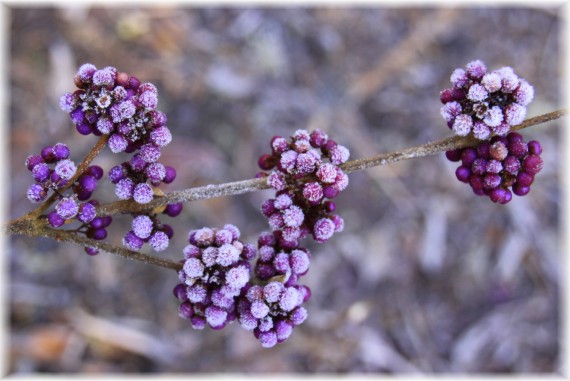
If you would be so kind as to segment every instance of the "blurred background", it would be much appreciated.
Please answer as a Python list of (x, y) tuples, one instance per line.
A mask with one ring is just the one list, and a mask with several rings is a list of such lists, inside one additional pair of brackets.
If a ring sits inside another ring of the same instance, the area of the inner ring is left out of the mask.
[[(561, 279), (560, 188), (560, 121), (524, 130), (525, 140), (540, 139), (545, 164), (529, 194), (502, 207), (472, 193), (469, 187), (454, 178), (455, 165), (441, 154), (350, 174), (350, 187), (336, 200), (347, 228), (326, 244), (307, 243), (314, 256), (305, 282), (313, 291), (308, 318), (283, 345), (264, 350), (250, 333), (233, 324), (220, 331), (196, 331), (177, 315), (177, 303), (171, 292), (178, 279), (174, 272), (105, 254), (89, 258), (81, 247), (48, 240), (10, 237), (8, 254), (9, 366), (10, 373), (76, 372), (93, 373), (199, 372), (204, 373), (551, 373), (560, 371), (560, 283)], [(527, 111), (529, 118), (562, 107), (560, 82), (563, 74), (561, 10), (555, 7), (392, 8), (380, 6), (364, 8), (248, 8), (194, 8), (175, 4), (158, 7), (13, 7), (8, 9), (10, 124), (10, 219), (32, 209), (25, 192), (32, 180), (23, 163), (28, 155), (58, 141), (70, 145), (74, 161), (79, 162), (97, 139), (79, 135), (57, 103), (63, 93), (74, 89), (72, 77), (81, 63), (112, 66), (155, 84), (159, 90), (159, 109), (165, 112), (175, 140), (164, 150), (161, 162), (177, 167), (178, 177), (165, 191), (250, 178), (257, 174), (257, 156), (267, 152), (272, 135), (290, 136), (298, 128), (321, 129), (350, 149), (352, 159), (414, 146), (452, 135), (440, 115), (439, 90), (450, 86), (451, 70), (481, 58), (490, 70), (509, 65), (535, 87), (536, 98)], [(165, 258), (180, 260), (188, 230), (231, 223), (240, 227), (244, 240), (252, 241), (268, 226), (258, 209), (270, 190), (227, 198), (192, 202), (177, 219), (163, 218), (177, 229)], [(131, 218), (117, 216), (107, 239), (119, 245)], [(93, 162), (107, 170), (126, 158), (106, 150)], [(113, 201), (113, 187), (101, 182), (94, 196), (102, 201)]]

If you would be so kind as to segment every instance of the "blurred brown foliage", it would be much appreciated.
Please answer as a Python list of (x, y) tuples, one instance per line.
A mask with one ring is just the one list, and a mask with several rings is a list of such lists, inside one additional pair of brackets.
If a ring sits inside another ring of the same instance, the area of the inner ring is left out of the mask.
[[(170, 291), (178, 281), (174, 272), (125, 260), (103, 253), (91, 259), (78, 246), (12, 236), (9, 249), (10, 371), (14, 373), (63, 372), (238, 372), (433, 373), (558, 372), (560, 368), (559, 284), (561, 275), (559, 127), (538, 126), (525, 131), (526, 138), (542, 141), (545, 165), (529, 195), (502, 207), (474, 194), (454, 177), (455, 166), (440, 155), (350, 174), (351, 186), (338, 198), (338, 209), (346, 222), (346, 230), (324, 245), (310, 244), (314, 259), (305, 281), (313, 290), (308, 319), (287, 342), (267, 351), (251, 335), (233, 324), (220, 331), (195, 331), (177, 315), (177, 304)], [(438, 91), (448, 86), (451, 71), (478, 57), (490, 68), (509, 66), (535, 86), (536, 98), (528, 110), (531, 117), (560, 107), (561, 44), (559, 10), (552, 8), (522, 8), (480, 7), (456, 9), (371, 7), (367, 8), (195, 8), (173, 5), (158, 7), (14, 7), (9, 10), (9, 43), (11, 182), (10, 219), (21, 215), (32, 208), (24, 193), (32, 178), (23, 166), (26, 156), (60, 140), (70, 145), (73, 158), (78, 162), (96, 140), (76, 133), (67, 115), (58, 109), (59, 96), (73, 89), (72, 77), (79, 65), (88, 61), (99, 67), (112, 66), (158, 85), (161, 108), (176, 139), (163, 152), (162, 162), (178, 167), (178, 179), (164, 191), (254, 177), (257, 157), (269, 149), (268, 140), (275, 134), (287, 136), (299, 128), (320, 128), (351, 149), (352, 159), (412, 146), (451, 135), (439, 113)], [(244, 239), (252, 241), (267, 225), (258, 209), (269, 190), (258, 193), (191, 203), (173, 223), (177, 232), (165, 257), (178, 260), (189, 229), (233, 223), (240, 227)], [(108, 240), (119, 244), (130, 218), (117, 217)], [(124, 159), (105, 150), (95, 162), (106, 170)], [(103, 201), (113, 200), (112, 187), (101, 183), (96, 194)]]

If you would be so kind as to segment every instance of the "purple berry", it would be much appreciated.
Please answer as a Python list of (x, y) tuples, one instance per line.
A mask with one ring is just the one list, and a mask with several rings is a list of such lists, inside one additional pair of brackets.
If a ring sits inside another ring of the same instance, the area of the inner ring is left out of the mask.
[(72, 161), (68, 159), (63, 159), (65, 160), (58, 161), (54, 169), (54, 171), (61, 179), (66, 180), (70, 180), (75, 174), (77, 169), (75, 165)]
[(176, 177), (176, 171), (173, 167), (167, 166), (165, 166), (165, 175), (162, 181), (167, 184), (171, 183)]
[(165, 209), (163, 213), (166, 214), (171, 217), (175, 217), (179, 215), (183, 209), (183, 203), (176, 203), (172, 204), (168, 204)]
[(453, 162), (457, 162), (457, 161), (461, 160), (461, 156), (462, 150), (460, 149), (456, 149), (454, 150), (450, 150), (445, 153), (447, 159)]
[(122, 242), (124, 246), (131, 250), (138, 250), (142, 247), (144, 243), (143, 239), (142, 239), (136, 235), (133, 231), (129, 231), (124, 237)]
[(93, 256), (98, 254), (99, 252), (100, 251), (96, 248), (92, 247), (85, 247), (84, 250), (85, 251), (87, 255)]
[(124, 178), (116, 183), (115, 189), (115, 193), (118, 198), (123, 200), (130, 199), (133, 195), (133, 194), (135, 187), (135, 183), (129, 178)]
[(74, 199), (70, 197), (67, 197), (60, 200), (55, 207), (56, 213), (64, 219), (70, 219), (76, 216), (79, 211), (79, 206)]
[(140, 238), (144, 239), (148, 238), (151, 234), (153, 230), (153, 221), (148, 216), (144, 215), (139, 215), (134, 218), (131, 225), (132, 231)]
[(62, 143), (56, 143), (53, 147), (53, 153), (55, 160), (61, 160), (66, 159), (69, 157), (70, 153), (68, 146)]
[(523, 167), (524, 171), (532, 175), (535, 175), (541, 171), (543, 167), (543, 162), (541, 158), (537, 155), (532, 154), (527, 156), (524, 160), (522, 164), (522, 169)]
[(49, 223), (52, 227), (56, 227), (56, 228), (61, 226), (65, 223), (65, 219), (59, 215), (56, 211), (52, 211), (47, 215), (47, 219)]
[(85, 173), (92, 176), (97, 180), (100, 180), (103, 176), (104, 172), (102, 168), (100, 166), (96, 165), (91, 165), (93, 166), (89, 166), (86, 170)]
[(90, 203), (83, 203), (79, 205), (79, 209), (77, 217), (78, 220), (84, 223), (87, 223), (92, 222), (96, 215), (96, 209), (94, 205)]
[(149, 241), (149, 245), (150, 244), (154, 251), (158, 252), (163, 251), (168, 247), (169, 243), (169, 239), (166, 233), (162, 231), (157, 231), (150, 237)]
[(79, 185), (81, 189), (82, 190), (86, 192), (92, 192), (96, 189), (97, 183), (97, 179), (94, 177), (89, 175), (83, 174), (79, 179)]
[(40, 183), (47, 181), (50, 176), (51, 172), (49, 166), (45, 163), (42, 162), (35, 165), (32, 170), (32, 176), (34, 180)]
[(133, 192), (133, 198), (137, 203), (141, 204), (145, 204), (151, 202), (153, 198), (153, 192), (152, 188), (149, 184), (145, 183), (139, 183), (134, 187)]
[(28, 156), (25, 162), (25, 164), (28, 170), (32, 171), (35, 166), (41, 163), (44, 163), (44, 160), (42, 156), (40, 155), (32, 155)]
[(109, 171), (109, 179), (113, 184), (117, 184), (118, 182), (126, 177), (127, 173), (126, 167), (122, 165), (118, 165), (114, 167)]

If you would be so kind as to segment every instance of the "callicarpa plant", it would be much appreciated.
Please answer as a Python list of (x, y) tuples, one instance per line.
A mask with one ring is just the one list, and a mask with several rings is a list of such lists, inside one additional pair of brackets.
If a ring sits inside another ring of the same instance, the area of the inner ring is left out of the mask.
[[(193, 329), (221, 329), (233, 322), (252, 333), (263, 347), (272, 347), (287, 340), (308, 315), (305, 305), (311, 297), (311, 291), (302, 281), (309, 272), (312, 254), (306, 246), (308, 238), (323, 244), (344, 230), (345, 222), (337, 210), (335, 198), (349, 187), (349, 173), (380, 165), (444, 152), (449, 160), (461, 163), (456, 172), (457, 179), (470, 185), (476, 195), (486, 195), (493, 203), (506, 204), (516, 196), (526, 195), (543, 165), (541, 157), (542, 147), (538, 141), (526, 142), (518, 130), (559, 118), (568, 111), (560, 110), (525, 120), (526, 107), (534, 97), (534, 88), (507, 66), (490, 72), (479, 59), (451, 73), (452, 87), (440, 92), (441, 115), (456, 136), (415, 147), (350, 161), (350, 151), (323, 131), (299, 129), (290, 137), (274, 136), (269, 143), (269, 151), (260, 157), (257, 164), (261, 170), (253, 179), (163, 193), (159, 185), (175, 181), (176, 169), (160, 162), (161, 153), (173, 139), (166, 114), (158, 110), (158, 90), (155, 86), (110, 66), (99, 69), (88, 63), (81, 66), (73, 79), (77, 89), (61, 96), (60, 106), (69, 116), (79, 134), (99, 136), (99, 140), (85, 158), (77, 164), (69, 147), (63, 141), (44, 147), (39, 153), (31, 154), (24, 163), (33, 180), (27, 191), (28, 200), (39, 205), (27, 214), (8, 223), (4, 233), (50, 238), (83, 246), (86, 253), (93, 256), (103, 251), (175, 271), (173, 275), (173, 293), (178, 302), (178, 313)], [(176, 234), (187, 241), (179, 263), (141, 252), (146, 244), (156, 253), (167, 251), (175, 233), (173, 227), (160, 221), (161, 214), (176, 218), (182, 212), (184, 202), (233, 195), (269, 188), (274, 190), (274, 196), (260, 205), (260, 214), (267, 219), (267, 230), (259, 233), (256, 243), (243, 242), (239, 228), (231, 223), (218, 227), (197, 227)], [(107, 242), (107, 230), (119, 214), (131, 218), (130, 229), (124, 232), (121, 244)], [(89, 164), (107, 146), (112, 153), (128, 153), (131, 159), (107, 168)], [(104, 202), (94, 197), (100, 183), (104, 186), (112, 184), (117, 200)]]

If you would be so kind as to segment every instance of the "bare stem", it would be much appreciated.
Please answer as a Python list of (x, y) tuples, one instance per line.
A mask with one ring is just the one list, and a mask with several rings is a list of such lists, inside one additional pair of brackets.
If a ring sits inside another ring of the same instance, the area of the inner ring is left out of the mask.
[(61, 242), (75, 243), (85, 247), (93, 247), (106, 252), (137, 261), (177, 271), (182, 269), (182, 265), (176, 262), (142, 253), (130, 250), (107, 243), (90, 239), (71, 231), (56, 229), (45, 227), (42, 231), (45, 237), (49, 237)]

